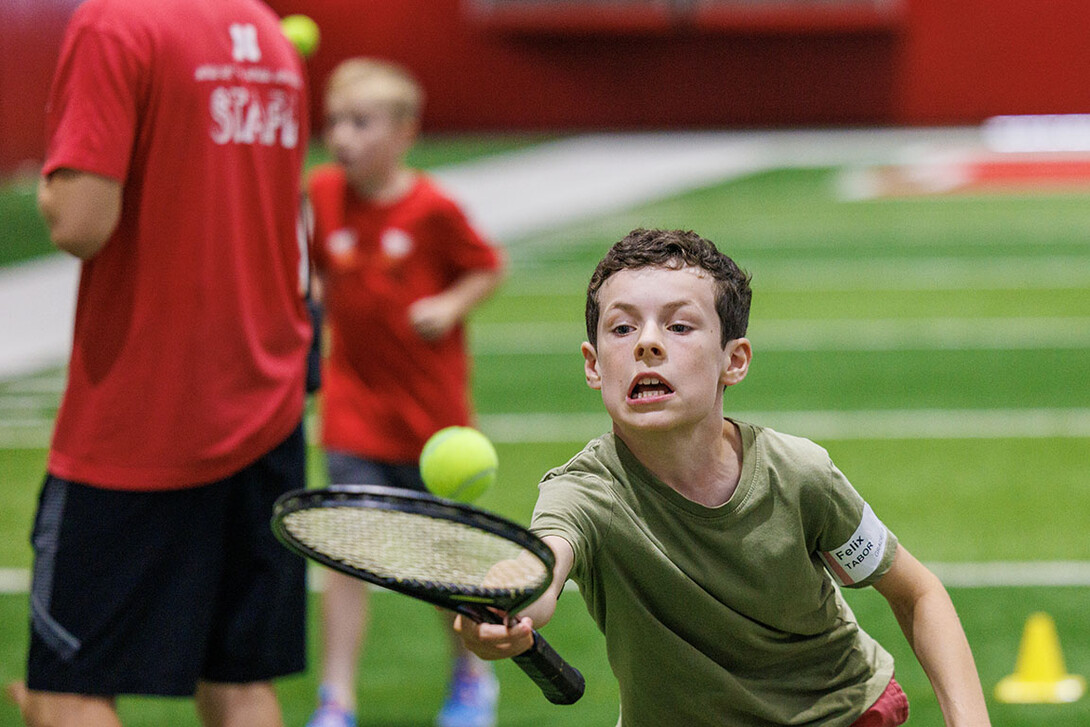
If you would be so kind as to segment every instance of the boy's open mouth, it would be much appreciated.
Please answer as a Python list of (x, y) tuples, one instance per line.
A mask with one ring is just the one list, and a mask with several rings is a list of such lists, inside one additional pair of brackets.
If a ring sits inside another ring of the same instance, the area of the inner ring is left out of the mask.
[(660, 377), (651, 375), (642, 375), (635, 380), (629, 391), (628, 398), (632, 400), (652, 399), (673, 393), (673, 389), (665, 380)]

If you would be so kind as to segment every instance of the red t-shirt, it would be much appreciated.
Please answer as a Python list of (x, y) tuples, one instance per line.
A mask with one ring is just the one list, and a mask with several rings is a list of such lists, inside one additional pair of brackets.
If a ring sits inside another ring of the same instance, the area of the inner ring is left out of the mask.
[(411, 191), (393, 204), (378, 204), (359, 198), (346, 183), (342, 170), (328, 165), (313, 171), (308, 187), (315, 220), (313, 260), (324, 281), (323, 294), (330, 331), (330, 347), (323, 371), (322, 406), (322, 439), (325, 447), (388, 463), (414, 463), (428, 437), (443, 426), (470, 424), (469, 367), (462, 325), (438, 341), (425, 341), (411, 329), (407, 310), (413, 301), (439, 293), (472, 270), (499, 270), (502, 256), (473, 229), (460, 209), (425, 176), (419, 174)]
[(65, 37), (47, 112), (48, 151), (43, 174), (65, 167), (105, 176), (124, 183), (120, 225), (96, 257), (82, 266), (68, 384), (58, 417), (48, 467), (56, 476), (115, 489), (152, 490), (179, 488), (220, 479), (248, 465), (283, 440), (301, 420), (304, 391), (304, 363), (310, 329), (300, 291), (300, 253), (296, 227), (302, 160), (308, 135), (305, 78), (299, 57), (281, 34), (277, 17), (258, 0), (88, 0), (75, 11)]

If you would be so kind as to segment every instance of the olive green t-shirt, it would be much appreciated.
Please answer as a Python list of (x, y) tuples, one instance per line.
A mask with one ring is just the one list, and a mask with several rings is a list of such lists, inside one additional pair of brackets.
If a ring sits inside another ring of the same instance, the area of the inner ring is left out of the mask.
[(849, 725), (879, 697), (893, 675), (893, 658), (860, 628), (833, 581), (852, 586), (870, 585), (890, 568), (898, 543), (819, 446), (810, 441), (737, 421), (743, 440), (742, 474), (736, 491), (726, 504), (712, 509), (688, 500), (653, 476), (612, 433), (592, 441), (568, 463), (547, 473), (542, 481), (531, 528), (538, 534), (563, 537), (576, 553), (571, 578), (578, 584), (588, 610), (604, 634), (610, 664), (619, 684), (623, 727), (814, 725)]

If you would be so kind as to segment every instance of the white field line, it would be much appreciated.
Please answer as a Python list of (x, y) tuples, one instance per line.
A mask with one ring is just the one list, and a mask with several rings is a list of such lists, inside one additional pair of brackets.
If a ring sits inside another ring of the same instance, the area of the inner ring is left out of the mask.
[[(731, 411), (730, 415), (740, 420), (754, 422), (781, 431), (818, 440), (888, 440), (1042, 438), (1090, 438), (1090, 408), (1035, 408), (1025, 409), (949, 410), (932, 409), (852, 411)], [(610, 426), (608, 415), (600, 412), (553, 413), (486, 414), (479, 417), (480, 428), (497, 443), (518, 443), (585, 442), (606, 432)], [(44, 419), (31, 429), (0, 427), (0, 449), (35, 449), (48, 447), (50, 433), (49, 422)], [(316, 423), (311, 417), (307, 425), (313, 428)]]
[[(801, 411), (751, 411), (729, 412), (732, 417), (770, 427), (777, 430), (818, 440), (884, 440), (1042, 438), (1090, 438), (1090, 408), (1050, 409), (1031, 409), (945, 410)], [(479, 416), (481, 429), (496, 441), (504, 443), (535, 442), (585, 442), (608, 431), (610, 424), (606, 413), (537, 413), (533, 414), (493, 414)]]
[[(768, 319), (752, 321), (748, 334), (756, 350), (797, 352), (816, 351), (982, 350), (1090, 349), (1090, 317), (1022, 317), (1018, 318), (925, 318), (849, 319)], [(575, 352), (586, 335), (579, 323), (493, 323), (481, 322), (471, 325), (470, 334), (475, 355), (534, 355)]]
[(35, 426), (12, 428), (6, 426), (0, 426), (0, 449), (13, 450), (28, 450), (48, 448), (51, 440), (52, 432), (52, 421), (45, 424), (35, 424)]
[[(788, 320), (776, 319), (753, 322), (749, 333), (758, 352), (776, 352), (956, 350), (1090, 350), (1090, 317), (1058, 318), (983, 318)], [(1037, 409), (1029, 411), (1011, 410), (995, 414), (976, 412), (818, 412), (770, 413), (772, 419), (800, 422), (826, 438), (867, 438), (856, 430), (867, 431), (874, 421), (891, 422), (886, 428), (902, 433), (902, 438), (988, 436), (982, 432), (1010, 432), (1033, 436), (1085, 436), (1085, 424), (1079, 409)], [(579, 364), (578, 347), (586, 336), (578, 323), (481, 323), (470, 328), (475, 356), (560, 354), (571, 356), (573, 372)], [(45, 447), (52, 429), (62, 378), (55, 376), (37, 383), (46, 384), (39, 393), (10, 384), (7, 394), (0, 394), (0, 446), (14, 450)], [(512, 424), (510, 431), (534, 430), (526, 435), (535, 438), (575, 425), (576, 431), (596, 433), (582, 422), (601, 420), (599, 415), (528, 414), (522, 421), (534, 424)], [(519, 415), (494, 415), (508, 422), (520, 419)], [(997, 419), (1010, 416), (1013, 421), (997, 423)], [(917, 424), (922, 416), (927, 424)]]
[(12, 594), (25, 593), (29, 590), (30, 578), (30, 574), (28, 569), (13, 568), (0, 568), (0, 594)]
[(1090, 288), (1090, 268), (1085, 255), (1048, 255), (1044, 256), (1003, 257), (995, 260), (952, 257), (929, 257), (924, 259), (901, 257), (870, 260), (819, 261), (800, 263), (778, 262), (763, 269), (749, 270), (755, 275), (753, 284), (758, 296), (763, 291), (950, 291), (973, 290), (1064, 290)]
[[(7, 418), (7, 412), (14, 411), (24, 411), (30, 409), (38, 409), (49, 400), (43, 397), (18, 394), (14, 395), (10, 394), (0, 394), (0, 417)], [(53, 396), (51, 400), (56, 401), (56, 396)]]
[(1024, 586), (1036, 586), (1051, 587), (1074, 586), (1083, 587), (1090, 586), (1090, 561), (997, 562), (956, 563), (929, 563), (928, 567), (949, 587), (974, 588)]
[(777, 351), (817, 351), (840, 350), (879, 351), (910, 350), (1022, 350), (1045, 349), (1090, 349), (1090, 317), (1022, 317), (1017, 318), (939, 318), (927, 319), (905, 318), (846, 320), (774, 320), (756, 321), (750, 328), (749, 334), (756, 348)]
[[(950, 588), (1006, 588), (1029, 587), (1090, 587), (1090, 561), (998, 562), (969, 562), (963, 563), (937, 562), (927, 563), (928, 567)], [(0, 595), (15, 595), (28, 593), (31, 575), (28, 569), (14, 568), (0, 568)], [(308, 584), (311, 591), (321, 591), (324, 569), (313, 565), (308, 570)]]
[[(927, 563), (928, 568), (938, 576), (947, 587), (958, 588), (1068, 587), (1090, 587), (1090, 561), (1060, 561), (1016, 562), (998, 561), (994, 562), (967, 562), (963, 563), (935, 562)], [(325, 569), (312, 563), (308, 570), (308, 585), (312, 591), (321, 591)], [(565, 590), (578, 589), (572, 581), (565, 583)], [(374, 588), (381, 592), (386, 589)]]
[[(985, 318), (789, 320), (780, 319), (757, 321), (751, 325), (750, 336), (758, 352), (882, 351), (937, 350), (1090, 350), (1090, 318), (1069, 317), (1065, 318)], [(476, 356), (562, 354), (572, 356), (573, 367), (578, 365), (578, 347), (586, 336), (578, 324), (544, 323), (482, 323), (474, 324), (470, 332)], [(40, 446), (52, 426), (59, 395), (60, 379), (51, 379), (39, 393), (10, 385), (6, 393), (0, 393), (0, 446), (23, 448)]]
[[(1086, 256), (1064, 255), (1005, 257), (992, 260), (949, 257), (860, 259), (838, 261), (778, 262), (750, 269), (744, 251), (737, 256), (739, 263), (754, 275), (753, 284), (757, 299), (765, 292), (838, 292), (990, 291), (1080, 290), (1090, 287), (1090, 269)], [(538, 296), (551, 294), (584, 295), (592, 269), (587, 266), (568, 270), (527, 277), (517, 288), (504, 290), (505, 297)]]
[(67, 377), (65, 371), (52, 373), (17, 379), (9, 382), (4, 382), (3, 389), (10, 394), (33, 396), (51, 396), (54, 401), (58, 400), (64, 389)]

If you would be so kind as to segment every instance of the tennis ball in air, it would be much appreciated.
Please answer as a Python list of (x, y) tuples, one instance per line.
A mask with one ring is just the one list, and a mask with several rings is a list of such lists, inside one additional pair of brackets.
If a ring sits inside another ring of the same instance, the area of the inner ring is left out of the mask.
[(309, 16), (301, 14), (292, 14), (281, 19), (281, 29), (283, 33), (303, 57), (309, 57), (317, 50), (320, 39), (320, 32), (317, 24)]
[(431, 493), (440, 497), (465, 502), (473, 502), (483, 494), (495, 480), (498, 463), (496, 450), (488, 438), (478, 431), (468, 427), (452, 426), (440, 430), (430, 437), (423, 448), (419, 461), (421, 477)]

